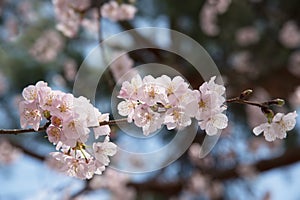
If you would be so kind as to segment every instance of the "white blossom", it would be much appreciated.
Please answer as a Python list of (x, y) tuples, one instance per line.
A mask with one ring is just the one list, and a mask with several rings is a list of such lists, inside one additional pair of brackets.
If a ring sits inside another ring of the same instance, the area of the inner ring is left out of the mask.
[(277, 113), (273, 118), (271, 122), (272, 123), (264, 123), (260, 125), (255, 127), (253, 130), (254, 134), (257, 135), (261, 134), (263, 132), (265, 139), (270, 142), (276, 140), (276, 138), (277, 138), (281, 139), (286, 138), (287, 134), (286, 132), (291, 130), (295, 127), (297, 114), (296, 111), (284, 115), (283, 113)]

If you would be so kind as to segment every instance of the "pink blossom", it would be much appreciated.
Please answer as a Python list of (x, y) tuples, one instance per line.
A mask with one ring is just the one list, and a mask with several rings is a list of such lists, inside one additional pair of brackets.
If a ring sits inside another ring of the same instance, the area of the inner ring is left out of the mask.
[(258, 126), (253, 129), (254, 134), (257, 135), (261, 134), (263, 131), (265, 139), (270, 142), (275, 140), (277, 138), (281, 139), (285, 138), (287, 134), (286, 132), (291, 130), (295, 127), (297, 114), (296, 111), (286, 114), (285, 116), (283, 113), (277, 113), (273, 118), (271, 123), (267, 122), (262, 124)]
[(65, 144), (72, 147), (76, 146), (76, 143), (79, 141), (83, 143), (85, 143), (87, 140), (88, 139), (90, 130), (89, 129), (87, 125), (85, 120), (79, 116), (71, 116), (63, 121), (62, 131), (67, 140), (63, 141), (61, 141)]
[(75, 78), (77, 71), (77, 65), (75, 61), (76, 60), (70, 59), (69, 59), (65, 61), (64, 64), (64, 75), (68, 81), (73, 81)]
[(298, 86), (293, 93), (289, 98), (289, 101), (294, 108), (296, 108), (300, 107), (300, 86)]
[(167, 127), (168, 130), (175, 129), (175, 128), (180, 129), (181, 129), (190, 125), (191, 125), (191, 116), (187, 113), (185, 112), (185, 108), (182, 106), (177, 106), (177, 107), (169, 109), (166, 113), (166, 115), (164, 118), (164, 123)]
[[(114, 156), (116, 149), (116, 145), (109, 141), (110, 126), (106, 125), (98, 127), (100, 122), (109, 121), (109, 115), (101, 113), (98, 109), (93, 106), (87, 98), (81, 96), (77, 98), (71, 94), (67, 94), (62, 92), (53, 90), (44, 82), (40, 81), (35, 85), (30, 85), (23, 90), (23, 94), (24, 100), (19, 103), (20, 113), (20, 120), (22, 128), (32, 126), (34, 130), (38, 130), (43, 117), (47, 119), (50, 124), (46, 131), (49, 141), (56, 145), (56, 149), (62, 151), (51, 153), (52, 157), (51, 162), (54, 167), (65, 174), (83, 179), (89, 179), (95, 174), (101, 174), (105, 167), (109, 162), (108, 156)], [(95, 157), (91, 155), (85, 150), (88, 148), (85, 144), (89, 137), (90, 127), (94, 128), (94, 135), (95, 139), (102, 135), (107, 135), (104, 142), (94, 143)]]
[(209, 4), (214, 6), (218, 12), (220, 14), (221, 14), (225, 13), (228, 9), (231, 3), (231, 0), (208, 0), (208, 2)]
[(206, 35), (211, 36), (215, 36), (219, 34), (220, 30), (219, 31), (219, 27), (217, 24), (217, 15), (218, 13), (216, 9), (212, 6), (208, 4), (204, 4), (204, 5), (202, 8), (199, 16), (200, 20), (200, 25), (202, 30)]
[(206, 35), (211, 36), (215, 36), (219, 34), (220, 30), (219, 31), (219, 26), (217, 25), (218, 21), (218, 15), (226, 12), (231, 3), (231, 0), (210, 0), (206, 1), (201, 10), (199, 15), (200, 19), (200, 25), (202, 30)]
[(300, 51), (296, 51), (292, 53), (289, 58), (288, 63), (288, 70), (294, 75), (298, 77), (300, 77)]
[(113, 143), (109, 141), (109, 137), (106, 137), (103, 143), (99, 142), (93, 144), (93, 148), (95, 156), (96, 159), (101, 163), (106, 166), (108, 165), (110, 161), (108, 156), (112, 156), (116, 154), (117, 150), (117, 146)]
[(112, 197), (111, 198), (116, 200), (119, 199), (126, 200), (130, 200), (135, 199), (136, 191), (132, 188), (127, 186), (128, 182), (130, 181), (130, 177), (126, 174), (125, 173), (121, 173), (113, 169), (109, 168), (108, 168), (102, 176), (97, 176), (92, 179), (90, 183), (90, 187), (95, 190), (100, 189), (108, 189), (111, 193)]
[(165, 75), (161, 75), (163, 76), (157, 78), (156, 80), (158, 84), (165, 88), (167, 96), (169, 103), (177, 103), (182, 100), (181, 97), (188, 92), (188, 88), (189, 86), (184, 80), (184, 79), (179, 76), (177, 76), (172, 79), (169, 77)]
[(141, 101), (145, 102), (147, 105), (152, 106), (157, 103), (161, 103), (165, 104), (167, 102), (166, 89), (159, 84), (157, 84), (156, 79), (150, 75), (149, 75), (143, 78), (143, 86), (138, 91), (138, 95)]
[(242, 46), (247, 46), (255, 43), (258, 42), (259, 38), (259, 34), (256, 28), (252, 26), (249, 26), (245, 27), (238, 29), (235, 35), (236, 40), (239, 45)]
[(147, 106), (143, 105), (140, 105), (136, 107), (133, 117), (135, 125), (139, 127), (142, 127), (143, 133), (146, 136), (153, 132), (157, 130), (161, 127), (163, 123), (163, 119), (160, 114), (153, 111)]
[(38, 81), (35, 86), (31, 85), (25, 88), (24, 89), (22, 93), (23, 98), (28, 102), (30, 103), (34, 102), (38, 102), (40, 100), (39, 95), (43, 90), (47, 89), (47, 83), (46, 83), (42, 81)]
[(49, 126), (46, 131), (46, 132), (48, 136), (48, 140), (52, 143), (57, 144), (60, 140), (61, 142), (61, 137), (62, 133), (61, 129), (55, 126)]
[(104, 17), (109, 19), (113, 21), (120, 21), (133, 19), (137, 10), (133, 5), (127, 4), (120, 4), (120, 5), (115, 1), (111, 1), (109, 2), (104, 4), (101, 8), (101, 15)]
[(129, 100), (125, 100), (127, 101), (122, 101), (118, 104), (117, 109), (118, 109), (118, 113), (122, 116), (128, 116), (127, 118), (129, 123), (131, 123), (133, 118), (133, 116), (137, 102)]
[(137, 100), (138, 94), (138, 90), (143, 86), (143, 82), (141, 76), (137, 74), (132, 78), (130, 82), (127, 81), (123, 82), (121, 89), (119, 93), (118, 98), (122, 98), (127, 99)]
[[(127, 77), (131, 75), (135, 75), (137, 72), (133, 70), (132, 69), (134, 62), (125, 52), (115, 52), (113, 56), (114, 58), (114, 62), (110, 65), (110, 69), (116, 82), (119, 83), (123, 83), (125, 80), (126, 82)], [(126, 74), (129, 72), (131, 74)]]
[(283, 46), (284, 46), (288, 48), (295, 48), (299, 47), (300, 43), (300, 30), (295, 21), (286, 21), (279, 33), (279, 40)]
[(20, 119), (20, 123), (22, 128), (26, 128), (28, 126), (32, 126), (32, 128), (36, 131), (39, 129), (40, 123), (42, 119), (42, 114), (36, 103), (30, 103), (23, 101), (19, 103)]
[(9, 86), (8, 85), (8, 81), (4, 74), (1, 72), (1, 69), (0, 71), (0, 96), (1, 96), (6, 93), (6, 90), (7, 92)]
[(131, 83), (127, 81), (123, 83), (120, 93), (118, 97), (126, 100), (120, 102), (118, 105), (119, 114), (127, 117), (128, 122), (134, 122), (136, 126), (141, 127), (145, 136), (159, 129), (164, 124), (170, 130), (175, 128), (180, 129), (190, 125), (192, 116), (196, 118), (199, 122), (200, 128), (208, 130), (208, 134), (212, 135), (216, 134), (218, 129), (224, 129), (227, 125), (227, 117), (222, 112), (227, 109), (223, 104), (225, 103), (225, 99), (222, 95), (226, 92), (224, 86), (214, 83), (216, 77), (211, 78), (209, 82), (203, 83), (198, 90), (193, 91), (188, 88), (188, 84), (181, 78), (177, 76), (172, 79), (166, 75), (156, 78), (147, 75), (143, 80), (137, 74), (131, 81)]
[(62, 49), (64, 45), (64, 42), (61, 36), (58, 32), (51, 30), (47, 30), (38, 38), (30, 49), (29, 52), (37, 61), (42, 62), (49, 62), (54, 60)]
[(58, 30), (62, 32), (65, 36), (70, 37), (74, 37), (77, 33), (81, 24), (82, 20), (82, 12), (86, 10), (90, 5), (90, 1), (88, 0), (75, 0), (77, 1), (69, 0), (52, 0), (54, 7), (54, 9), (58, 23), (56, 27)]
[[(111, 131), (110, 127), (108, 126), (110, 125), (104, 125), (100, 126), (97, 126), (99, 127), (92, 129), (94, 130), (95, 138), (96, 139), (98, 139), (99, 136), (109, 135)], [(99, 113), (98, 118), (98, 123), (105, 122), (109, 121), (109, 114), (103, 114)]]
[(16, 159), (20, 157), (21, 153), (21, 150), (17, 148), (10, 144), (10, 142), (5, 139), (1, 139), (0, 142), (0, 164), (9, 164), (16, 160)]
[(6, 22), (5, 23), (5, 29), (7, 33), (7, 37), (9, 41), (14, 41), (16, 40), (18, 36), (20, 31), (19, 28), (19, 23), (17, 19), (13, 18), (8, 18)]

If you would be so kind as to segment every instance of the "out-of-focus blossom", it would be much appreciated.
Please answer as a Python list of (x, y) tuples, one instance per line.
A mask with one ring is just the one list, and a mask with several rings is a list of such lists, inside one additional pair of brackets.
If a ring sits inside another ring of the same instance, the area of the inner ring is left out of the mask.
[(85, 30), (92, 34), (94, 34), (96, 36), (98, 35), (95, 33), (98, 33), (99, 27), (99, 23), (98, 14), (96, 9), (92, 9), (89, 13), (86, 14), (85, 18), (82, 19), (81, 24), (82, 27), (86, 29)]
[(34, 10), (32, 6), (32, 2), (28, 1), (22, 1), (22, 3), (21, 1), (19, 5), (18, 3), (18, 11), (19, 9), (21, 16), (22, 14), (22, 20), (24, 20), (28, 23), (30, 23), (34, 22), (38, 19), (37, 14)]
[(66, 81), (63, 76), (59, 74), (54, 74), (56, 75), (52, 76), (52, 81), (54, 84), (56, 86), (61, 88), (66, 86)]
[(111, 193), (111, 199), (116, 200), (120, 199), (125, 200), (130, 200), (134, 199), (136, 195), (136, 191), (132, 188), (127, 186), (127, 184), (130, 180), (130, 178), (127, 174), (108, 168), (102, 176), (96, 176), (92, 179), (90, 183), (90, 187), (95, 190), (100, 189), (108, 189)]
[(8, 81), (4, 74), (0, 71), (0, 96), (4, 95), (6, 93), (8, 89)]
[(64, 75), (68, 81), (74, 81), (75, 79), (75, 78), (77, 71), (77, 64), (75, 60), (71, 59), (67, 59), (64, 63)]
[(294, 75), (300, 77), (300, 51), (296, 51), (292, 53), (289, 58), (288, 63), (288, 70)]
[(101, 8), (101, 13), (102, 17), (107, 18), (113, 21), (120, 21), (133, 19), (137, 10), (133, 5), (129, 4), (118, 4), (118, 2), (114, 0), (104, 4)]
[(242, 46), (247, 46), (255, 43), (259, 41), (259, 34), (256, 28), (252, 26), (246, 26), (248, 27), (244, 27), (237, 30), (235, 37), (238, 44)]
[(211, 36), (215, 36), (219, 34), (220, 30), (219, 31), (219, 26), (217, 25), (218, 21), (217, 19), (219, 14), (221, 14), (225, 13), (228, 9), (231, 3), (231, 0), (207, 0), (203, 6), (201, 10), (199, 15), (200, 19), (200, 25), (202, 30), (206, 35)]
[(242, 177), (248, 179), (250, 179), (254, 178), (257, 174), (257, 172), (254, 166), (253, 165), (243, 164), (239, 164), (241, 165), (237, 166), (237, 173)]
[(218, 181), (212, 181), (211, 185), (210, 183), (209, 191), (209, 195), (210, 199), (219, 199), (224, 196), (224, 187), (222, 182)]
[(218, 12), (218, 14), (222, 14), (226, 12), (228, 9), (231, 3), (231, 0), (208, 0), (208, 2), (209, 4), (214, 6)]
[(3, 164), (9, 164), (16, 160), (20, 155), (21, 154), (21, 150), (11, 145), (7, 140), (3, 139), (1, 139), (0, 142), (0, 165)]
[(111, 71), (115, 81), (119, 84), (123, 83), (123, 82), (128, 80), (129, 78), (131, 79), (135, 74), (136, 76), (137, 72), (136, 70), (133, 70), (134, 61), (124, 52), (115, 52), (113, 55), (114, 60), (112, 64), (110, 65), (110, 69)]
[(233, 68), (238, 71), (238, 72), (247, 74), (248, 77), (253, 77), (257, 76), (258, 73), (255, 67), (255, 65), (250, 52), (248, 51), (242, 51), (232, 54), (232, 55), (230, 59), (230, 63)]
[(205, 3), (201, 10), (199, 17), (200, 17), (200, 25), (202, 30), (206, 35), (211, 36), (215, 36), (219, 34), (219, 28), (217, 24), (217, 11), (213, 6), (206, 4)]
[(293, 94), (290, 96), (289, 101), (291, 104), (295, 109), (299, 107), (300, 107), (300, 86), (298, 86), (295, 90)]
[(208, 155), (201, 159), (198, 158), (200, 158), (201, 146), (199, 143), (193, 143), (190, 147), (188, 153), (189, 157), (194, 164), (198, 166), (202, 169), (208, 169), (215, 165), (214, 160), (212, 156)]
[(9, 18), (5, 23), (5, 28), (7, 33), (7, 37), (9, 41), (15, 41), (17, 38), (19, 34), (19, 25), (17, 19), (13, 18)]
[(36, 60), (43, 63), (53, 61), (57, 56), (64, 46), (64, 43), (63, 39), (59, 33), (53, 30), (47, 30), (38, 38), (30, 49), (29, 52)]
[(54, 9), (58, 23), (56, 27), (58, 30), (62, 32), (65, 36), (70, 37), (74, 37), (77, 33), (81, 24), (84, 15), (83, 15), (86, 10), (90, 5), (90, 0), (75, 0), (77, 1), (71, 0), (52, 0), (54, 7)]
[(257, 135), (261, 134), (263, 131), (265, 139), (270, 142), (275, 140), (277, 138), (281, 139), (285, 138), (287, 134), (286, 132), (291, 130), (295, 127), (297, 114), (296, 111), (284, 115), (283, 113), (278, 113), (273, 117), (272, 122), (270, 122), (264, 123), (258, 126), (253, 129), (254, 134)]
[(286, 21), (279, 33), (279, 40), (283, 46), (287, 47), (288, 48), (296, 48), (300, 46), (300, 30), (295, 21)]
[(189, 181), (188, 186), (191, 191), (198, 194), (201, 193), (199, 194), (206, 192), (209, 186), (209, 182), (208, 177), (205, 176), (199, 173), (196, 173), (192, 175)]

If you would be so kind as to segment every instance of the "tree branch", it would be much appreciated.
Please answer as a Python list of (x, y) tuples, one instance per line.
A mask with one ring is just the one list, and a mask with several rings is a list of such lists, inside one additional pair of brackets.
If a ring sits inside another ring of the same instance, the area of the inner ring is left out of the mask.
[[(25, 133), (36, 132), (45, 132), (49, 125), (50, 125), (49, 121), (48, 123), (41, 127), (36, 131), (33, 129), (32, 128), (28, 129), (0, 129), (0, 135), (3, 134), (12, 134), (16, 135)], [(99, 126), (110, 125), (114, 125), (118, 123), (127, 122), (127, 118), (125, 118), (121, 119), (113, 120), (101, 122), (100, 121)], [(96, 127), (89, 127), (92, 128), (97, 128), (98, 126)]]
[[(252, 165), (253, 168), (258, 172), (262, 172), (276, 168), (281, 167), (283, 167), (297, 162), (300, 161), (300, 154), (296, 153), (300, 151), (300, 147), (295, 147), (297, 148), (287, 149), (281, 156), (271, 159), (266, 160), (262, 160)], [(214, 179), (223, 180), (229, 179), (236, 178), (240, 177), (240, 174), (238, 172), (238, 166), (231, 169), (226, 170), (222, 171), (215, 171), (211, 174)]]

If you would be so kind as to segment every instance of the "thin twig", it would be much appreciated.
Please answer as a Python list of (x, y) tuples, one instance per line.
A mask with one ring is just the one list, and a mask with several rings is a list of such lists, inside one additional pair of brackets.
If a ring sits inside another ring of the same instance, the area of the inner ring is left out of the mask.
[(254, 102), (242, 99), (238, 98), (240, 97), (237, 97), (233, 98), (226, 100), (226, 103), (234, 103), (243, 104), (255, 106), (262, 108), (267, 108), (267, 106), (262, 104), (263, 103)]
[[(51, 124), (49, 123), (48, 123), (41, 127), (36, 131), (32, 128), (28, 129), (0, 129), (0, 135), (3, 134), (14, 134), (14, 135), (26, 133), (35, 132), (45, 132), (48, 127)], [(110, 125), (114, 125), (118, 123), (126, 122), (127, 120), (127, 118), (125, 118), (121, 119), (113, 120), (101, 122), (100, 121), (99, 126)], [(95, 127), (89, 127), (92, 128), (97, 128)]]

